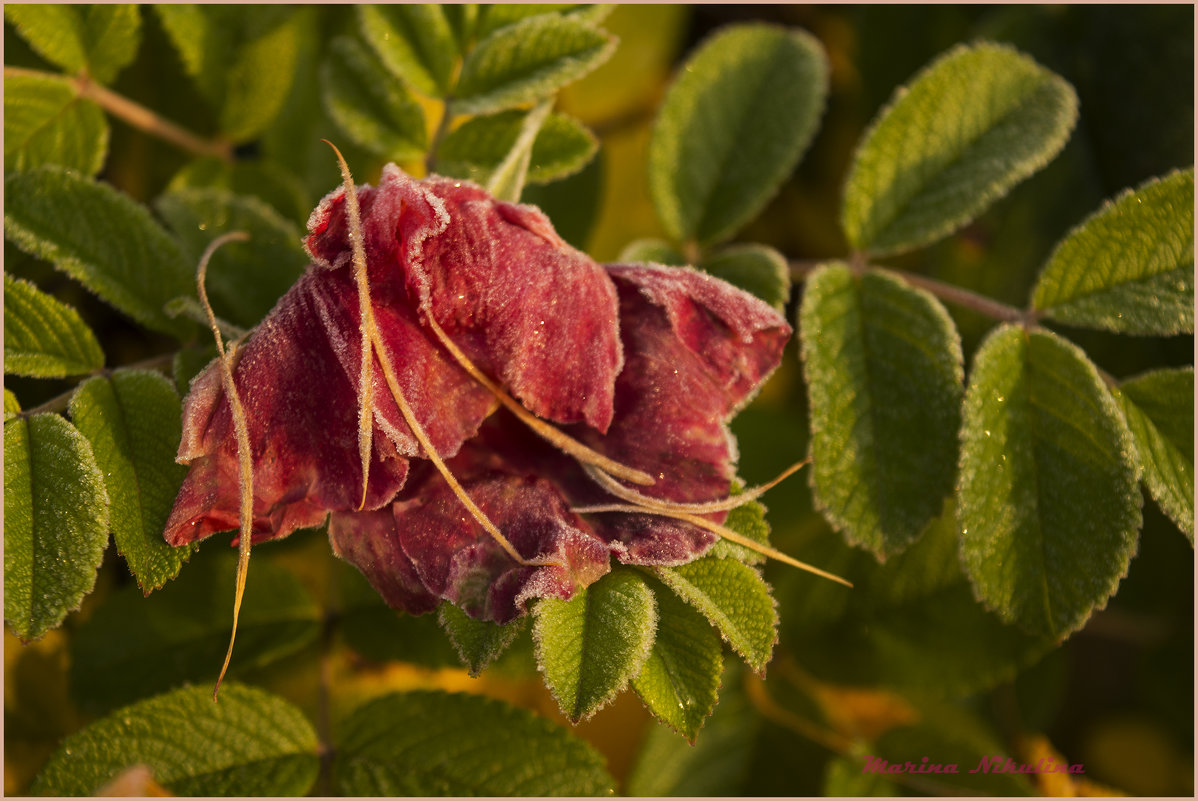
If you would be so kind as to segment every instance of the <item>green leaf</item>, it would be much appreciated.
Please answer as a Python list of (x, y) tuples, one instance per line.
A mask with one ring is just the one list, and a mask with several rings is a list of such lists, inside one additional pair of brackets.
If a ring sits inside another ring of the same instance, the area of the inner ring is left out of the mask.
[(204, 250), (216, 236), (236, 230), (250, 234), (249, 242), (227, 242), (212, 255), (207, 275), (206, 288), (217, 314), (244, 327), (255, 326), (302, 274), (309, 260), (301, 245), (301, 236), (297, 227), (257, 198), (235, 195), (225, 190), (196, 188), (174, 191), (159, 197), (154, 207), (180, 239), (187, 261), (198, 264)]
[[(472, 118), (445, 137), (437, 153), (437, 171), (442, 174), (465, 178), (483, 184), (487, 183), (491, 175), (515, 145), (528, 112), (510, 109), (496, 114)], [(532, 148), (527, 179), (531, 183), (548, 183), (573, 174), (582, 169), (598, 150), (597, 140), (581, 123), (566, 115), (550, 114), (539, 129)]]
[(722, 249), (700, 262), (699, 269), (742, 289), (767, 302), (779, 312), (783, 312), (790, 298), (791, 284), (788, 262), (784, 256), (772, 247), (758, 244), (739, 244)]
[(162, 308), (174, 297), (195, 294), (191, 270), (177, 244), (141, 205), (106, 184), (93, 182), (60, 167), (44, 166), (32, 171), (6, 176), (5, 236), (24, 251), (51, 262), (116, 308), (150, 328), (180, 337), (193, 330), (192, 324), (168, 317)]
[(1040, 277), (1032, 296), (1032, 307), (1061, 322), (1131, 334), (1169, 335), (1194, 332), (1194, 176), (1192, 168), (1147, 182), (1135, 191), (1127, 191), (1108, 203), (1071, 232), (1055, 249)]
[(663, 240), (651, 238), (645, 238), (632, 241), (624, 247), (616, 261), (622, 263), (632, 262), (653, 263), (671, 266), (687, 266), (687, 257), (669, 243)]
[(55, 76), (13, 75), (4, 78), (4, 165), (6, 171), (28, 170), (46, 164), (57, 164), (91, 176), (100, 171), (107, 153), (109, 129), (103, 113), (95, 103), (80, 98), (74, 86), (67, 80)]
[(802, 31), (758, 24), (730, 26), (708, 40), (686, 63), (668, 92), (653, 131), (649, 152), (650, 194), (665, 229), (675, 240), (697, 240), (705, 245), (728, 239), (761, 211), (793, 169), (815, 133), (827, 94), (828, 66), (819, 41)]
[(542, 14), (499, 29), (483, 40), (466, 56), (451, 105), (454, 114), (477, 114), (498, 111), (549, 96), (565, 85), (583, 76), (605, 61), (614, 50), (616, 42), (610, 35), (581, 20)]
[[(204, 685), (209, 693), (222, 663), (229, 639), (236, 569), (236, 551), (213, 543), (198, 552), (180, 576), (146, 598), (136, 586), (127, 586), (109, 596), (76, 631), (71, 643), (70, 692), (81, 708), (90, 713), (104, 712), (153, 693), (160, 692), (189, 683)], [(275, 663), (317, 639), (322, 611), (294, 573), (257, 555), (249, 570), (230, 671), (235, 676)], [(223, 684), (220, 703), (225, 701)]]
[(707, 620), (692, 607), (670, 592), (655, 592), (658, 614), (657, 634), (648, 658), (639, 672), (632, 680), (633, 689), (656, 717), (693, 742), (704, 722), (715, 707), (723, 665), (722, 645), (719, 637)]
[(92, 331), (83, 321), (76, 310), (41, 291), (32, 283), (11, 277), (6, 272), (4, 279), (4, 373), (43, 378), (63, 377), (88, 373), (103, 368), (104, 355)]
[(110, 523), (117, 550), (122, 555), (142, 590), (147, 593), (174, 577), (191, 552), (188, 547), (172, 548), (163, 540), (162, 531), (187, 468), (174, 462), (181, 435), (181, 403), (171, 383), (158, 373), (135, 370), (119, 370), (110, 376), (93, 378), (83, 383), (72, 397), (69, 408), (73, 422), (90, 443), (105, 482), (110, 504)]
[[(724, 522), (724, 526), (762, 545), (769, 546), (770, 525), (765, 519), (766, 507), (758, 501), (749, 501), (730, 510)], [(747, 564), (760, 565), (767, 561), (767, 557), (746, 547), (721, 538), (712, 547), (708, 555), (719, 557), (731, 557)], [(741, 493), (743, 486), (738, 482), (733, 482), (731, 495), (735, 496)]]
[(655, 574), (682, 599), (694, 607), (713, 624), (723, 637), (751, 668), (762, 675), (771, 657), (777, 634), (778, 619), (775, 602), (767, 585), (757, 570), (735, 559), (709, 556), (678, 567), (655, 567)]
[(52, 4), (7, 4), (4, 10), (5, 18), (15, 26), (23, 38), (45, 59), (73, 74), (86, 71), (90, 78), (102, 84), (110, 83), (122, 69), (134, 60), (140, 43), (140, 18), (137, 5), (128, 4), (57, 5)]
[(423, 691), (388, 695), (360, 706), (339, 728), (333, 772), (334, 787), (339, 794), (349, 796), (564, 796), (612, 794), (616, 782), (604, 767), (602, 757), (587, 743), (556, 724), (507, 703), (474, 695)]
[(1115, 393), (1135, 442), (1147, 488), (1162, 509), (1194, 543), (1194, 374), (1192, 367), (1151, 371), (1122, 383)]
[[(502, 3), (498, 4), (485, 4), (480, 7), (479, 18), (477, 25), (476, 36), (482, 38), (499, 29), (536, 15), (547, 14), (560, 15), (573, 9), (581, 10), (595, 7), (575, 4), (556, 4), (552, 3), (538, 4)], [(598, 24), (602, 19), (589, 19), (594, 24)]]
[(453, 71), (459, 52), (453, 30), (442, 6), (435, 4), (403, 4), (399, 5), (362, 5), (357, 8), (360, 33), (392, 75), (400, 78), (415, 90), (429, 97), (445, 97), (450, 88)]
[(220, 132), (236, 143), (252, 140), (267, 128), (280, 111), (291, 87), (298, 57), (300, 32), (294, 9), (282, 6), (166, 4), (153, 6), (182, 60), (186, 70), (219, 115)]
[(845, 185), (841, 221), (852, 247), (875, 255), (912, 249), (941, 239), (970, 221), (1015, 185), (1044, 166), (1063, 148), (1075, 123), (1078, 103), (1074, 90), (1066, 81), (1008, 46), (985, 43), (958, 46), (927, 67), (905, 87), (900, 87), (860, 143)]
[(4, 588), (5, 619), (11, 630), (24, 641), (34, 640), (58, 625), (92, 589), (108, 538), (108, 500), (101, 475), (87, 440), (60, 415), (41, 413), (26, 418), (14, 417), (5, 421)]
[(192, 161), (175, 174), (167, 188), (168, 192), (195, 188), (222, 189), (235, 195), (251, 196), (263, 201), (288, 220), (300, 223), (305, 222), (313, 206), (303, 186), (293, 173), (273, 161), (248, 161), (240, 160), (230, 163), (214, 157), (202, 157)]
[(725, 668), (719, 704), (694, 743), (687, 742), (665, 725), (650, 726), (627, 778), (626, 794), (630, 796), (739, 796), (743, 779), (752, 761), (761, 719), (744, 693), (743, 667), (731, 661)]
[(423, 157), (427, 145), (427, 135), (423, 111), (404, 86), (391, 77), (377, 57), (369, 50), (356, 41), (347, 37), (338, 37), (333, 41), (320, 73), (322, 98), (326, 111), (343, 133), (355, 143), (379, 156), (399, 161)]
[(65, 740), (35, 779), (29, 792), (40, 795), (91, 795), (125, 769), (137, 765), (148, 765), (155, 781), (177, 795), (222, 796), (298, 796), (310, 791), (319, 769), (317, 735), (299, 710), (283, 699), (253, 688), (229, 682), (222, 687), (219, 702), (214, 703), (208, 687), (184, 688), (131, 705), (95, 722)]
[(961, 344), (952, 320), (934, 297), (883, 271), (868, 271), (858, 279), (843, 265), (821, 268), (808, 278), (799, 317), (802, 358), (810, 396), (812, 480), (817, 504), (828, 520), (852, 543), (868, 548), (881, 560), (906, 548), (941, 510), (943, 500), (953, 489), (963, 376)]
[(5, 421), (18, 414), (21, 410), (19, 402), (14, 393), (6, 388), (4, 390), (4, 409)]
[(574, 722), (588, 718), (613, 699), (639, 671), (647, 658), (653, 643), (657, 617), (653, 593), (638, 574), (630, 570), (615, 570), (589, 586), (576, 592), (571, 600), (543, 599), (536, 604), (533, 632), (538, 663), (549, 687), (564, 713)]
[(489, 621), (481, 621), (469, 617), (458, 607), (449, 603), (442, 603), (438, 611), (438, 619), (471, 676), (476, 677), (512, 643), (523, 628), (515, 623), (502, 626)]
[(485, 185), (487, 192), (498, 199), (508, 202), (518, 202), (523, 191), (531, 159), (531, 151), (543, 123), (548, 115), (552, 104), (550, 100), (542, 100), (522, 120), (517, 137), (508, 152), (490, 175)]
[(1051, 333), (1004, 326), (987, 338), (975, 356), (970, 385), (965, 395), (958, 494), (962, 562), (980, 600), (1007, 622), (1015, 622), (1031, 632), (1063, 638), (1082, 626), (1094, 610), (1103, 606), (1127, 571), (1142, 520), (1133, 442), (1118, 407), (1092, 365), (1077, 347)]
[(473, 38), (477, 20), (480, 14), (480, 8), (478, 4), (468, 3), (460, 4), (443, 4), (441, 9), (454, 35), (454, 41), (459, 51), (464, 51), (468, 43)]

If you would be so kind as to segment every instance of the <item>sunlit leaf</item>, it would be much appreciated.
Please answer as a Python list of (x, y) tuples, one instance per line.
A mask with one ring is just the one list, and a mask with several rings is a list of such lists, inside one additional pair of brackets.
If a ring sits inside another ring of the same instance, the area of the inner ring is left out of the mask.
[(1169, 335), (1194, 331), (1194, 181), (1192, 168), (1149, 181), (1137, 190), (1123, 193), (1075, 228), (1050, 257), (1033, 293), (1032, 307), (1061, 322), (1133, 334)]
[(162, 307), (177, 296), (194, 295), (193, 272), (176, 243), (150, 215), (145, 208), (107, 184), (93, 182), (60, 167), (46, 166), (34, 170), (5, 177), (5, 236), (24, 251), (51, 262), (113, 306), (152, 329), (179, 336), (194, 329), (190, 323), (168, 317)]
[(100, 171), (107, 153), (109, 129), (103, 113), (92, 101), (81, 99), (69, 81), (53, 76), (15, 75), (4, 78), (4, 165), (6, 171), (26, 170), (45, 164), (57, 164), (91, 176)]
[(1193, 367), (1152, 371), (1121, 383), (1115, 395), (1120, 404), (1135, 442), (1143, 472), (1144, 481), (1150, 493), (1165, 512), (1188, 537), (1192, 546), (1194, 541), (1194, 374)]
[(445, 602), (438, 609), (438, 619), (472, 677), (476, 677), (512, 643), (523, 627), (517, 623), (501, 626), (490, 621), (482, 621), (469, 617), (457, 606)]
[[(348, 36), (334, 39), (320, 73), (322, 99), (327, 112), (344, 134), (361, 147), (390, 160), (405, 160), (423, 156), (427, 143), (424, 115), (420, 106), (404, 87), (391, 76), (375, 54)], [(394, 6), (367, 6), (363, 8), (398, 8)]]
[(653, 593), (639, 575), (629, 570), (616, 570), (575, 594), (569, 601), (542, 599), (536, 605), (533, 631), (538, 661), (547, 683), (565, 714), (575, 721), (588, 718), (605, 705), (638, 673), (648, 656), (654, 640), (657, 618)]
[(5, 421), (4, 582), (5, 622), (24, 641), (35, 639), (58, 625), (92, 589), (108, 538), (108, 499), (101, 474), (87, 440), (61, 416), (42, 412), (26, 418), (14, 417)]
[(4, 392), (4, 408), (5, 422), (11, 417), (17, 415), (21, 410), (19, 402), (15, 394), (5, 387)]
[(1031, 632), (1063, 638), (1082, 626), (1094, 610), (1104, 605), (1128, 570), (1141, 522), (1141, 500), (1133, 441), (1118, 407), (1092, 365), (1077, 347), (1048, 332), (1004, 326), (987, 338), (976, 355), (964, 405), (958, 495), (962, 562), (979, 598), (1006, 622), (1015, 622)]
[(138, 6), (130, 4), (61, 5), (57, 4), (6, 4), (4, 12), (5, 18), (14, 25), (23, 38), (44, 58), (71, 73), (85, 72), (93, 79), (101, 83), (109, 83), (136, 55), (140, 42), (140, 18)]
[(622, 263), (633, 262), (655, 263), (673, 266), (683, 266), (687, 264), (686, 256), (668, 242), (658, 239), (638, 239), (626, 245), (618, 256), (617, 261)]
[(821, 268), (808, 278), (800, 314), (800, 332), (804, 370), (810, 394), (812, 479), (816, 500), (827, 519), (853, 543), (866, 547), (881, 560), (904, 549), (940, 511), (944, 498), (953, 491), (963, 374), (960, 341), (951, 318), (933, 297), (882, 271), (870, 271), (856, 278), (845, 265)]
[(672, 238), (712, 243), (729, 238), (762, 209), (795, 166), (814, 135), (827, 93), (827, 62), (819, 42), (805, 32), (763, 25), (740, 25), (721, 30), (689, 58), (666, 97), (654, 128), (649, 154), (650, 191), (661, 221)]
[(723, 666), (722, 643), (708, 620), (670, 591), (655, 592), (658, 614), (657, 634), (651, 651), (640, 671), (632, 680), (634, 690), (654, 715), (693, 742), (715, 705)]
[(346, 796), (564, 796), (612, 794), (615, 783), (593, 747), (556, 724), (503, 702), (474, 695), (433, 692), (413, 692), (388, 695), (361, 706), (339, 727), (333, 772), (335, 789)]
[(614, 38), (582, 20), (546, 14), (532, 17), (497, 30), (477, 45), (466, 57), (451, 106), (456, 114), (475, 114), (498, 111), (548, 96), (564, 85), (583, 76), (609, 58), (615, 46)]
[(983, 43), (954, 47), (897, 90), (889, 105), (881, 111), (859, 146), (844, 189), (841, 222), (853, 248), (874, 254), (893, 253), (932, 243), (958, 229), (1052, 159), (1063, 147), (1076, 121), (1078, 102), (1073, 88), (1063, 79), (1008, 46)]
[(31, 283), (4, 274), (4, 373), (37, 377), (62, 377), (87, 373), (104, 367), (104, 355), (93, 333), (74, 309), (40, 290)]
[(219, 796), (298, 796), (309, 792), (319, 770), (316, 733), (298, 709), (280, 697), (229, 682), (222, 687), (219, 703), (214, 703), (208, 687), (184, 688), (136, 703), (94, 723), (66, 739), (35, 780), (30, 792), (39, 795), (91, 795), (124, 769), (139, 764), (150, 767), (154, 781), (178, 795)]
[(283, 6), (235, 4), (226, 5), (165, 4), (153, 6), (182, 60), (187, 72), (218, 114), (221, 132), (235, 142), (248, 141), (264, 131), (279, 113), (291, 87), (298, 55), (300, 32), (294, 9)]
[(449, 90), (454, 66), (459, 53), (453, 29), (441, 4), (362, 5), (357, 8), (360, 32), (392, 75), (401, 78), (418, 92), (431, 97), (444, 97)]
[[(443, 174), (466, 178), (484, 184), (514, 145), (526, 114), (516, 109), (491, 115), (474, 117), (446, 136), (437, 152), (437, 171)], [(560, 114), (550, 114), (540, 128), (533, 144), (526, 181), (530, 183), (547, 183), (576, 173), (596, 154), (598, 144), (593, 135), (575, 119)]]
[(677, 567), (658, 567), (654, 573), (683, 600), (693, 606), (709, 620), (732, 647), (757, 673), (763, 673), (771, 657), (776, 640), (778, 619), (775, 602), (769, 588), (756, 569), (733, 558), (708, 557)]
[(120, 369), (110, 376), (96, 376), (83, 383), (72, 397), (69, 409), (73, 421), (90, 443), (104, 480), (110, 503), (110, 525), (118, 552), (122, 555), (142, 590), (147, 593), (174, 577), (188, 557), (190, 548), (171, 548), (162, 538), (163, 527), (187, 468), (174, 463), (181, 434), (181, 403), (171, 383), (158, 373)]

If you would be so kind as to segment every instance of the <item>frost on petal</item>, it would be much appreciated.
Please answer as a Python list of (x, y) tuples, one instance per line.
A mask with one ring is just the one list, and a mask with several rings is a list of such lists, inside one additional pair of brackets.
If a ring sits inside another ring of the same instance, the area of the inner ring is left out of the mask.
[[(499, 202), (473, 183), (436, 178), (417, 182), (389, 164), (377, 188), (359, 188), (364, 244), (373, 288), (399, 280), (408, 288), (413, 304), (430, 315), (480, 369), (500, 382), (534, 414), (561, 423), (583, 422), (605, 431), (612, 417), (612, 386), (622, 364), (615, 290), (602, 267), (558, 238), (546, 216), (532, 207)], [(306, 246), (316, 260), (332, 266), (347, 263), (349, 247), (343, 189), (328, 194), (311, 216)]]
[(527, 567), (516, 564), (470, 515), (438, 474), (426, 469), (392, 505), (388, 526), (381, 523), (380, 512), (335, 514), (329, 529), (335, 552), (357, 566), (390, 605), (416, 615), (432, 610), (441, 599), (453, 602), (473, 617), (505, 623), (524, 613), (527, 601), (536, 597), (570, 598), (578, 587), (588, 585), (608, 571), (608, 549), (570, 509), (548, 481), (488, 471), (461, 481), (472, 498), (525, 558), (556, 557), (564, 566)]
[(717, 279), (683, 268), (609, 266), (619, 292), (622, 335), (627, 363), (616, 384), (615, 420), (605, 436), (582, 434), (590, 444), (617, 461), (648, 472), (657, 482), (651, 487), (639, 488), (643, 494), (678, 502), (706, 501), (728, 495), (737, 452), (725, 422), (746, 402), (779, 363), (791, 330), (783, 318), (766, 303)]
[[(281, 537), (298, 528), (320, 525), (329, 511), (356, 509), (361, 499), (361, 468), (358, 453), (358, 376), (360, 361), (357, 295), (350, 270), (311, 270), (298, 281), (238, 351), (234, 377), (246, 413), (254, 467), (255, 540)], [(165, 539), (175, 545), (196, 541), (212, 533), (238, 527), (239, 470), (231, 415), (215, 361), (194, 381), (184, 407), (184, 433), (177, 459), (192, 465), (166, 526)], [(436, 446), (445, 453), (454, 453), (494, 407), (493, 399), (439, 349), (415, 323), (413, 313), (384, 292), (375, 297), (378, 324), (408, 398)], [(375, 437), (365, 509), (377, 508), (390, 501), (405, 483), (409, 458), (420, 452), (391, 396), (376, 362), (374, 381)]]

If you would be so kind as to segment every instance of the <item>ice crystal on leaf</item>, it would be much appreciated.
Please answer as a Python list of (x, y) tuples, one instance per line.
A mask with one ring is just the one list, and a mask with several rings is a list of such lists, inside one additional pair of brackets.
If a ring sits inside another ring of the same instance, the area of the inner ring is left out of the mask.
[[(607, 572), (611, 557), (628, 564), (679, 565), (699, 557), (714, 543), (727, 506), (672, 516), (662, 511), (725, 498), (730, 490), (737, 451), (725, 424), (777, 365), (792, 329), (770, 306), (724, 282), (685, 268), (599, 264), (559, 239), (547, 218), (534, 207), (499, 202), (470, 182), (433, 177), (417, 181), (388, 164), (377, 187), (359, 186), (360, 234), (369, 294), (360, 296), (354, 273), (354, 226), (345, 186), (328, 194), (311, 215), (306, 246), (314, 264), (235, 351), (234, 380), (245, 410), (253, 468), (253, 542), (277, 538), (328, 519), (333, 550), (359, 568), (390, 605), (412, 613), (427, 612), (446, 599), (478, 618), (506, 622), (522, 614), (532, 597), (568, 598)], [(184, 407), (184, 433), (177, 458), (191, 467), (167, 524), (165, 538), (178, 546), (239, 525), (239, 472), (231, 412), (216, 362), (194, 380)], [(363, 318), (372, 316), (384, 354), (364, 348)], [(447, 473), (522, 559), (484, 528)], [(368, 397), (369, 438), (360, 437), (359, 405)], [(631, 511), (600, 511), (632, 497)], [(369, 447), (365, 483), (359, 446)], [(404, 402), (423, 435), (405, 422)], [(361, 382), (365, 352), (374, 371)]]

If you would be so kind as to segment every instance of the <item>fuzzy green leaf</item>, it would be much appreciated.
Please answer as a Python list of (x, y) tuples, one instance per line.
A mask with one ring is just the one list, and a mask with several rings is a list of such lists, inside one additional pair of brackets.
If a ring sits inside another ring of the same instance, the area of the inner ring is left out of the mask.
[(415, 90), (429, 97), (443, 97), (448, 93), (455, 62), (459, 54), (457, 42), (443, 6), (436, 4), (402, 4), (398, 5), (362, 5), (357, 8), (360, 33), (392, 75), (400, 78)]
[(537, 104), (522, 120), (517, 136), (510, 149), (490, 175), (485, 184), (486, 191), (494, 197), (507, 202), (518, 202), (522, 194), (529, 169), (532, 151), (540, 130), (549, 113), (552, 102), (546, 99)]
[(1063, 638), (1082, 626), (1094, 610), (1103, 606), (1127, 571), (1141, 523), (1141, 497), (1132, 436), (1113, 398), (1084, 354), (1075, 346), (1049, 332), (1004, 326), (987, 338), (977, 353), (964, 405), (958, 496), (962, 562), (980, 600), (1007, 622), (1015, 622), (1029, 631)]
[(549, 687), (564, 713), (574, 722), (588, 718), (613, 699), (640, 670), (648, 656), (654, 640), (657, 618), (653, 594), (641, 576), (630, 570), (615, 570), (589, 586), (580, 590), (568, 601), (544, 598), (536, 604), (533, 632), (538, 663)]
[(676, 240), (697, 240), (705, 245), (728, 239), (761, 211), (793, 169), (815, 133), (827, 94), (828, 66), (819, 42), (805, 32), (764, 25), (732, 25), (710, 39), (688, 60), (666, 96), (652, 134), (649, 152), (650, 193), (665, 230)]
[(245, 327), (256, 325), (302, 274), (309, 260), (302, 248), (299, 229), (257, 198), (235, 195), (224, 189), (181, 189), (161, 196), (154, 207), (177, 235), (189, 262), (198, 264), (204, 250), (217, 236), (234, 231), (249, 233), (250, 241), (225, 243), (212, 256), (207, 275), (206, 287), (216, 314)]
[(716, 703), (723, 663), (723, 650), (719, 636), (707, 620), (692, 607), (671, 592), (655, 592), (658, 614), (657, 634), (648, 658), (639, 672), (632, 680), (632, 686), (641, 699), (657, 718), (693, 742)]
[[(769, 546), (770, 524), (765, 520), (766, 507), (758, 501), (749, 501), (730, 510), (724, 522), (724, 526), (762, 545)], [(732, 557), (747, 564), (760, 565), (767, 561), (767, 557), (746, 547), (721, 538), (712, 547), (708, 555), (720, 557)], [(734, 481), (731, 494), (735, 496), (743, 490), (743, 485)]]
[(6, 4), (4, 11), (5, 18), (14, 25), (23, 38), (44, 58), (72, 74), (84, 72), (99, 83), (107, 84), (135, 58), (140, 42), (140, 19), (138, 6), (129, 4), (59, 5), (55, 4)]
[(856, 279), (847, 267), (837, 265), (820, 269), (808, 278), (800, 313), (800, 334), (804, 370), (810, 393), (812, 482), (818, 506), (833, 525), (855, 544), (868, 548), (880, 559), (901, 551), (939, 514), (944, 498), (953, 491), (963, 374), (960, 340), (952, 321), (936, 299), (882, 271), (871, 271)]
[(1162, 509), (1194, 543), (1194, 372), (1192, 366), (1181, 369), (1166, 369), (1149, 372), (1121, 384), (1115, 395), (1120, 404), (1135, 442), (1143, 472), (1144, 483)]
[(14, 393), (6, 388), (4, 390), (4, 409), (5, 421), (18, 414), (21, 410), (19, 402)]
[(69, 410), (75, 425), (90, 443), (103, 476), (110, 503), (110, 523), (117, 550), (122, 555), (142, 590), (147, 593), (174, 577), (191, 552), (188, 547), (172, 548), (162, 538), (163, 528), (187, 468), (174, 462), (181, 434), (181, 403), (171, 383), (158, 373), (120, 369), (109, 377), (95, 377), (83, 383), (72, 397)]
[(333, 772), (334, 787), (339, 794), (349, 796), (556, 796), (611, 795), (616, 781), (605, 769), (602, 757), (589, 745), (558, 725), (507, 703), (474, 695), (421, 691), (387, 695), (358, 707), (339, 728)]
[[(236, 569), (236, 550), (213, 543), (198, 552), (176, 579), (147, 597), (130, 585), (111, 595), (77, 630), (71, 644), (71, 692), (77, 703), (89, 713), (105, 712), (150, 694), (190, 683), (212, 686), (221, 666), (229, 638)], [(304, 586), (292, 573), (259, 556), (251, 563), (230, 670), (234, 676), (271, 664), (314, 641), (319, 633), (321, 610)]]
[(515, 623), (501, 626), (490, 621), (482, 621), (469, 617), (458, 607), (449, 603), (442, 603), (438, 611), (438, 620), (472, 677), (476, 677), (506, 649), (515, 639), (522, 627)]
[[(527, 113), (519, 110), (511, 110), (473, 118), (449, 134), (442, 143), (437, 154), (437, 171), (443, 174), (464, 178), (485, 184), (515, 144)], [(598, 149), (597, 139), (580, 123), (567, 115), (550, 114), (540, 128), (533, 144), (526, 181), (530, 183), (549, 183), (575, 173), (586, 165)]]
[(15, 75), (4, 78), (4, 165), (6, 171), (28, 170), (44, 164), (57, 164), (91, 176), (100, 171), (107, 153), (109, 129), (103, 113), (95, 103), (80, 98), (69, 81), (55, 76)]
[(232, 4), (226, 5), (166, 4), (153, 6), (183, 62), (185, 68), (218, 115), (221, 133), (236, 142), (250, 141), (264, 131), (279, 113), (289, 93), (296, 67), (301, 35), (295, 9), (282, 6)]
[(104, 355), (93, 333), (73, 308), (44, 293), (31, 283), (4, 274), (4, 374), (46, 378), (63, 377), (88, 373), (104, 367)]
[(678, 567), (660, 567), (655, 569), (656, 575), (682, 599), (694, 607), (713, 624), (723, 637), (751, 668), (762, 675), (771, 657), (777, 634), (778, 619), (775, 602), (768, 586), (756, 569), (735, 559), (709, 556)]
[(540, 4), (498, 3), (500, 4), (484, 4), (480, 8), (476, 34), (480, 39), (499, 29), (524, 20), (529, 17), (544, 14), (569, 15), (585, 19), (593, 24), (599, 24), (606, 15), (601, 6), (591, 5), (546, 3)]
[(702, 270), (746, 291), (770, 304), (779, 312), (783, 312), (790, 297), (791, 285), (789, 266), (785, 257), (772, 247), (758, 244), (739, 244), (720, 250), (702, 261), (697, 267)]
[(632, 241), (623, 248), (616, 260), (621, 263), (632, 262), (653, 263), (671, 266), (687, 266), (687, 257), (668, 242), (658, 239), (646, 238)]
[(5, 623), (24, 641), (35, 639), (59, 625), (92, 589), (108, 538), (108, 500), (102, 477), (87, 440), (60, 415), (44, 413), (25, 418), (15, 417), (5, 421), (4, 583)]
[(222, 686), (219, 702), (214, 704), (210, 687), (184, 688), (136, 703), (90, 725), (65, 740), (36, 778), (29, 792), (40, 795), (91, 795), (124, 770), (138, 764), (149, 766), (155, 781), (177, 795), (220, 796), (298, 796), (307, 793), (316, 779), (319, 767), (316, 733), (300, 711), (283, 699), (243, 685), (231, 683)]
[[(423, 110), (404, 86), (391, 77), (378, 57), (355, 40), (347, 37), (335, 38), (320, 72), (322, 99), (328, 115), (353, 142), (375, 154), (391, 160), (406, 160), (423, 156), (428, 143)], [(367, 6), (363, 8), (384, 8), (375, 6)]]
[(906, 87), (900, 87), (877, 118), (859, 146), (845, 186), (841, 222), (853, 248), (875, 254), (904, 251), (934, 242), (969, 222), (1018, 183), (1040, 169), (1062, 149), (1076, 121), (1078, 101), (1073, 88), (1063, 79), (1008, 46), (985, 43), (958, 46), (922, 70)]
[(498, 111), (549, 96), (563, 86), (583, 76), (605, 61), (615, 49), (615, 38), (580, 19), (544, 14), (499, 29), (483, 40), (466, 57), (451, 106), (453, 112), (459, 114), (477, 114)]
[(725, 667), (719, 704), (694, 743), (687, 742), (665, 725), (651, 726), (647, 732), (626, 781), (626, 794), (630, 796), (739, 796), (743, 780), (752, 762), (762, 719), (744, 693), (743, 666), (730, 661)]
[(5, 236), (25, 252), (51, 262), (116, 308), (150, 328), (181, 337), (195, 328), (189, 323), (168, 317), (162, 307), (177, 296), (195, 295), (191, 269), (176, 243), (141, 205), (106, 184), (94, 182), (59, 167), (47, 166), (5, 177)]
[(1032, 297), (1032, 307), (1063, 323), (1133, 334), (1169, 335), (1194, 332), (1194, 176), (1192, 168), (1149, 181), (1135, 191), (1127, 191), (1104, 206), (1070, 233), (1057, 247), (1041, 275)]
[(167, 188), (168, 193), (185, 189), (221, 189), (236, 195), (255, 197), (269, 205), (286, 219), (303, 224), (314, 206), (302, 184), (293, 173), (273, 161), (248, 161), (240, 160), (230, 163), (214, 157), (196, 158), (174, 175)]

